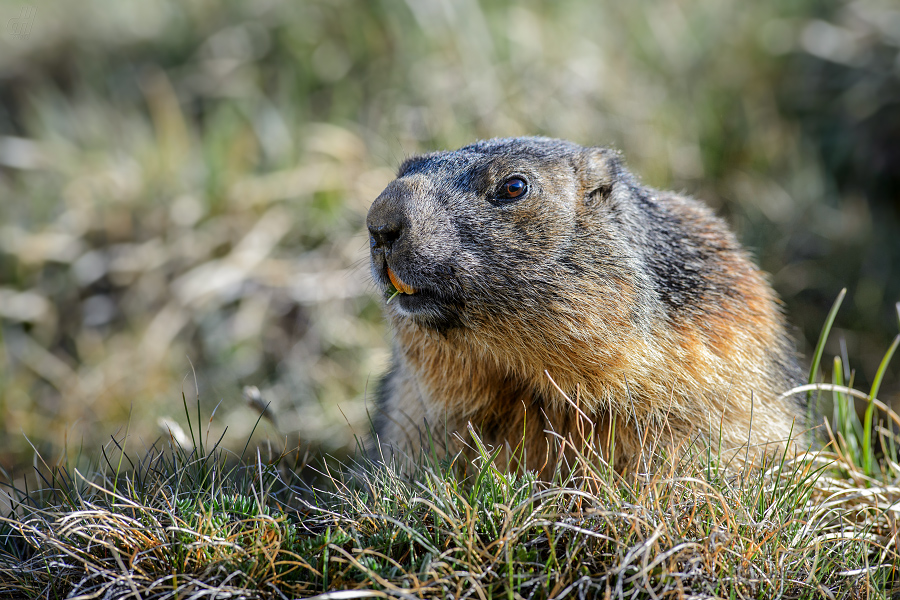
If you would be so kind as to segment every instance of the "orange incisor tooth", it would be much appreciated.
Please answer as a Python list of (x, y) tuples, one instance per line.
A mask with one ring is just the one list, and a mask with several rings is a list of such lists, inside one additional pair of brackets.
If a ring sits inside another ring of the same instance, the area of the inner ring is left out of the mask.
[(387, 271), (389, 278), (391, 282), (398, 291), (405, 294), (414, 294), (416, 290), (412, 287), (407, 285), (401, 281), (399, 277), (388, 267)]

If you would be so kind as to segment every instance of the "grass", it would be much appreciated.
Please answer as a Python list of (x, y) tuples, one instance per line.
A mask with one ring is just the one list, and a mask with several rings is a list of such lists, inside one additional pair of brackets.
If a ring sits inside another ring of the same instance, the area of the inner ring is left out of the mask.
[[(13, 507), (0, 521), (0, 597), (59, 598), (352, 598), (375, 597), (418, 598), (663, 598), (887, 598), (896, 592), (900, 562), (897, 522), (900, 465), (881, 453), (875, 470), (866, 471), (865, 458), (876, 453), (859, 434), (865, 430), (838, 382), (834, 387), (835, 414), (848, 420), (825, 450), (793, 456), (775, 455), (759, 466), (723, 464), (710, 451), (678, 459), (655, 456), (647, 473), (618, 474), (587, 446), (575, 452), (574, 464), (559, 465), (549, 481), (499, 465), (475, 435), (477, 450), (472, 461), (460, 456), (441, 461), (423, 457), (412, 473), (388, 461), (341, 464), (325, 460), (313, 468), (298, 451), (232, 454), (199, 430), (199, 418), (186, 410), (190, 441), (181, 445), (173, 435), (135, 461), (118, 439), (104, 449), (102, 465), (87, 475), (72, 467), (40, 464), (41, 489), (23, 490), (7, 487)], [(877, 423), (881, 448), (893, 447), (895, 435)]]
[[(882, 0), (824, 6), (816, 0), (702, 3), (676, 1), (602, 3), (580, 0), (554, 4), (500, 0), (452, 3), (438, 11), (429, 3), (332, 0), (257, 3), (88, 0), (15, 0), (0, 7), (0, 24), (19, 17), (26, 3), (37, 8), (30, 36), (22, 39), (0, 30), (0, 462), (15, 478), (31, 463), (32, 444), (48, 457), (65, 449), (98, 448), (117, 425), (129, 419), (134, 453), (158, 436), (191, 361), (197, 370), (205, 411), (222, 402), (212, 428), (243, 444), (254, 418), (239, 391), (254, 385), (279, 417), (277, 431), (266, 424), (257, 431), (338, 456), (354, 446), (352, 431), (365, 431), (367, 385), (386, 368), (390, 346), (366, 264), (365, 212), (409, 154), (450, 148), (491, 136), (538, 134), (621, 148), (630, 168), (649, 185), (691, 193), (726, 217), (783, 297), (801, 351), (808, 357), (838, 288), (848, 288), (838, 328), (855, 360), (857, 386), (868, 391), (893, 330), (891, 308), (900, 294), (900, 247), (894, 210), (897, 185), (857, 171), (867, 164), (897, 174), (883, 140), (891, 140), (896, 48)], [(814, 56), (803, 48), (825, 21), (858, 49), (852, 66)], [(899, 390), (896, 370), (884, 375), (881, 396), (890, 401)], [(820, 150), (833, 147), (855, 168), (824, 162)], [(869, 123), (875, 139), (860, 138)]]

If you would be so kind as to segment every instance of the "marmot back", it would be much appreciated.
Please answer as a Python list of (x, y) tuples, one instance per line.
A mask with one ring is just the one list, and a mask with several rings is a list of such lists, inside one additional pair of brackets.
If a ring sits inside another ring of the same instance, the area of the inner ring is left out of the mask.
[(487, 444), (524, 449), (528, 467), (537, 469), (548, 462), (548, 429), (562, 436), (574, 436), (579, 409), (595, 424), (595, 439), (611, 439), (617, 469), (634, 465), (651, 440), (675, 448), (696, 437), (725, 452), (750, 447), (783, 448), (790, 435), (800, 433), (802, 408), (792, 401), (777, 401), (778, 395), (802, 381), (777, 296), (724, 223), (697, 200), (641, 186), (612, 151), (544, 138), (513, 138), (482, 141), (451, 152), (438, 152), (408, 159), (368, 212), (372, 274), (387, 301), (385, 310), (394, 332), (392, 365), (378, 387), (377, 441), (412, 455), (434, 443), (455, 446), (470, 422)]

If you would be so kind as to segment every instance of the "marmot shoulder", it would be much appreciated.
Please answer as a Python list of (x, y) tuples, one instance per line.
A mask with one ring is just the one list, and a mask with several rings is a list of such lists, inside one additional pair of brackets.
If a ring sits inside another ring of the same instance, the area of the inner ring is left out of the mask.
[(640, 185), (615, 151), (544, 138), (512, 138), (481, 141), (457, 150), (416, 156), (403, 162), (396, 178), (374, 201), (367, 216), (373, 278), (386, 297), (385, 312), (393, 331), (392, 363), (379, 386), (375, 428), (378, 442), (412, 455), (430, 444), (462, 444), (469, 424), (491, 445), (523, 450), (528, 468), (548, 463), (549, 429), (564, 437), (572, 435), (580, 411), (595, 425), (595, 439), (611, 441), (605, 450), (620, 470), (636, 463), (650, 440), (676, 448), (697, 437), (719, 450), (781, 446), (802, 430), (803, 409), (793, 401), (778, 401), (779, 394), (800, 383), (802, 377), (777, 296), (725, 223), (696, 199)]

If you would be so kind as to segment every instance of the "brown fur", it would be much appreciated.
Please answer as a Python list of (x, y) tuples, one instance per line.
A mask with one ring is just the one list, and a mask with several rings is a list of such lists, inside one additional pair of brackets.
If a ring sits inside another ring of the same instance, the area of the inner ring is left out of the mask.
[[(387, 270), (418, 293), (398, 295), (384, 308), (394, 330), (392, 366), (380, 385), (376, 431), (379, 442), (412, 455), (433, 443), (452, 452), (462, 445), (470, 422), (486, 443), (511, 449), (524, 445), (527, 468), (537, 468), (554, 459), (551, 430), (573, 439), (585, 434), (574, 403), (591, 421), (606, 457), (613, 449), (618, 469), (636, 465), (653, 441), (675, 449), (694, 437), (729, 453), (747, 446), (777, 448), (799, 430), (800, 406), (775, 399), (801, 379), (776, 295), (724, 224), (697, 200), (643, 187), (625, 170), (614, 152), (541, 138), (515, 138), (481, 142), (456, 151), (430, 154), (405, 161), (398, 176), (374, 202), (368, 214), (374, 280), (387, 293), (394, 291)], [(521, 198), (505, 198), (502, 185), (516, 176), (528, 186)], [(614, 448), (603, 445), (615, 423)]]

